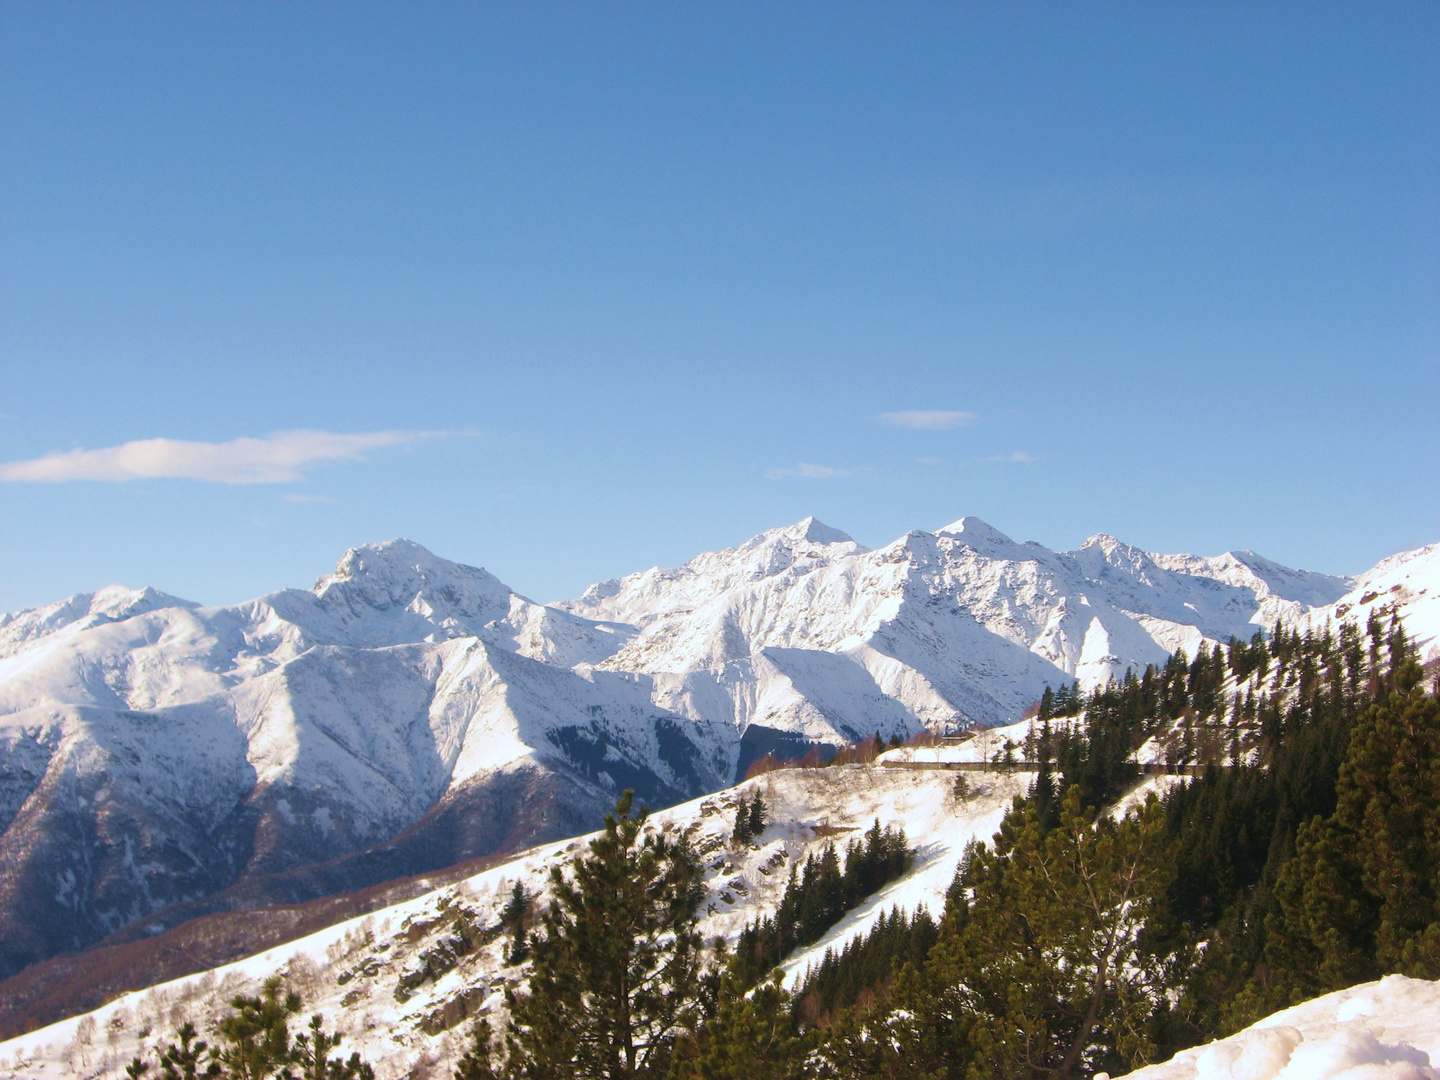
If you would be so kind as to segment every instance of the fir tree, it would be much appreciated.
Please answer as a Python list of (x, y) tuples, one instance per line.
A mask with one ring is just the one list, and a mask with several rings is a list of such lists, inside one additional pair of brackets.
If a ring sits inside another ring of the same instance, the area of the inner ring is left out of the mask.
[(528, 994), (509, 994), (511, 1017), (506, 1040), (508, 1074), (530, 1080), (597, 1078), (612, 1080), (663, 1075), (673, 1044), (683, 1027), (694, 1022), (701, 971), (695, 908), (702, 893), (697, 859), (682, 839), (676, 840), (661, 832), (643, 829), (643, 818), (631, 816), (632, 793), (627, 792), (606, 819), (603, 835), (589, 843), (589, 852), (552, 871), (550, 906), (540, 918), (540, 931), (532, 945), (534, 970)]
[(1340, 771), (1335, 812), (1327, 819), (1314, 819), (1299, 830), (1296, 856), (1286, 867), (1275, 890), (1280, 909), (1272, 918), (1267, 954), (1277, 980), (1270, 1000), (1285, 1003), (1379, 977), (1392, 970), (1420, 978), (1440, 978), (1440, 702), (1424, 691), (1421, 668), (1412, 658), (1400, 662), (1388, 700), (1370, 707), (1355, 727), (1346, 761)]
[(752, 838), (758, 839), (763, 833), (768, 821), (767, 807), (758, 789), (754, 793), (748, 811), (748, 828)]
[(518, 965), (528, 959), (530, 951), (529, 938), (525, 923), (532, 899), (527, 893), (522, 883), (517, 880), (514, 884), (510, 898), (502, 912), (500, 921), (509, 934), (510, 940), (505, 953), (505, 962), (510, 965)]
[(750, 805), (742, 799), (736, 813), (736, 821), (732, 836), (732, 843), (738, 847), (744, 847), (748, 846), (753, 836), (751, 826)]
[(736, 823), (731, 840), (738, 846), (747, 846), (762, 834), (767, 823), (767, 809), (760, 793), (757, 789), (749, 801), (742, 797), (736, 812)]
[(471, 1044), (456, 1066), (453, 1072), (454, 1080), (497, 1080), (498, 1074), (492, 1064), (492, 1030), (488, 1019), (480, 1018), (471, 1029)]
[(1047, 721), (1055, 715), (1055, 695), (1051, 687), (1047, 684), (1041, 696), (1038, 708), (1037, 718), (1042, 722)]
[(670, 1080), (798, 1080), (805, 1075), (806, 1041), (795, 1033), (790, 1017), (790, 996), (783, 988), (778, 975), (749, 994), (730, 975), (721, 980), (716, 1015), (680, 1047), (670, 1071)]
[(730, 964), (731, 973), (741, 985), (751, 985), (782, 960), (792, 949), (819, 939), (850, 908), (904, 872), (910, 855), (904, 831), (891, 828), (882, 831), (877, 820), (863, 839), (848, 846), (843, 873), (833, 844), (827, 844), (818, 857), (812, 853), (799, 871), (792, 863), (789, 879), (775, 915), (753, 921), (742, 931)]

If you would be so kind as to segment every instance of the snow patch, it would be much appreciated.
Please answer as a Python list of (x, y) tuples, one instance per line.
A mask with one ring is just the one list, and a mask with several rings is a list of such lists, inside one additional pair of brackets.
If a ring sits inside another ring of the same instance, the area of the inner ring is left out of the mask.
[(1392, 975), (1381, 980), (1329, 994), (1275, 1014), (1228, 1038), (1182, 1052), (1169, 1061), (1129, 1073), (1130, 1080), (1440, 1080), (1440, 1070), (1433, 1064), (1440, 1059), (1440, 983)]

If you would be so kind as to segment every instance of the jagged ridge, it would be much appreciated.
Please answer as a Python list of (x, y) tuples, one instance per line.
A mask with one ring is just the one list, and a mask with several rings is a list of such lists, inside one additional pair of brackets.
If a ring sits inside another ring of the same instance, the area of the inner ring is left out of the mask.
[[(627, 786), (657, 806), (720, 788), (764, 751), (796, 752), (812, 739), (838, 743), (880, 730), (888, 735), (1012, 721), (1047, 685), (1074, 678), (1093, 684), (1206, 639), (1219, 640), (1340, 597), (1349, 581), (1287, 570), (1247, 552), (1210, 558), (1148, 554), (1101, 535), (1071, 554), (1015, 541), (973, 517), (872, 550), (811, 518), (669, 570), (658, 568), (595, 585), (572, 602), (543, 606), (519, 596), (485, 570), (451, 563), (403, 539), (354, 549), (312, 590), (283, 590), (231, 608), (205, 608), (151, 591), (110, 590), (0, 619), (0, 971), (133, 927), (162, 927), (217, 906), (292, 901), (575, 833)], [(507, 792), (530, 790), (542, 803), (521, 815)]]

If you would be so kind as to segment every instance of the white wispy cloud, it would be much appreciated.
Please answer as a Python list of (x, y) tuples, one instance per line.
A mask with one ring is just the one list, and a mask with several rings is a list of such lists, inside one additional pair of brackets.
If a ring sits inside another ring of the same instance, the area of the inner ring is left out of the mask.
[(227, 484), (285, 483), (303, 480), (308, 467), (335, 462), (364, 460), (367, 451), (414, 442), (447, 433), (442, 432), (396, 431), (338, 433), (315, 430), (280, 431), (261, 438), (242, 438), (216, 443), (157, 438), (128, 442), (118, 446), (93, 450), (77, 449), (30, 460), (0, 464), (0, 482), (54, 483), (85, 480), (118, 482), (162, 478), (188, 479)]
[(338, 505), (338, 500), (328, 496), (315, 494), (288, 493), (281, 497), (288, 502), (298, 504), (327, 504)]
[(1036, 460), (1033, 456), (1022, 450), (1017, 450), (1007, 454), (1001, 454), (989, 456), (981, 459), (984, 463), (1031, 463)]
[(764, 474), (766, 479), (798, 478), (807, 479), (817, 479), (852, 475), (857, 470), (801, 462), (792, 467), (771, 467), (766, 469)]
[(951, 410), (908, 410), (881, 414), (877, 418), (887, 425), (914, 430), (946, 430), (968, 425), (977, 418), (974, 412)]

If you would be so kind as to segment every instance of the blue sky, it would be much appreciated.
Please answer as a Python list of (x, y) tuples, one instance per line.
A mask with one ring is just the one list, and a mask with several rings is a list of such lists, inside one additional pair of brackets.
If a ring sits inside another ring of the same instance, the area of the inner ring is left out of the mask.
[(1156, 551), (1252, 548), (1287, 564), (1345, 573), (1440, 536), (1440, 8), (1432, 4), (870, 4), (10, 4), (0, 9), (0, 611), (119, 581), (219, 604), (314, 580), (350, 545), (402, 535), (494, 573), (539, 601), (574, 595), (589, 581), (686, 558), (812, 514), (872, 545), (974, 513), (1014, 536), (1064, 549), (1101, 530)]

